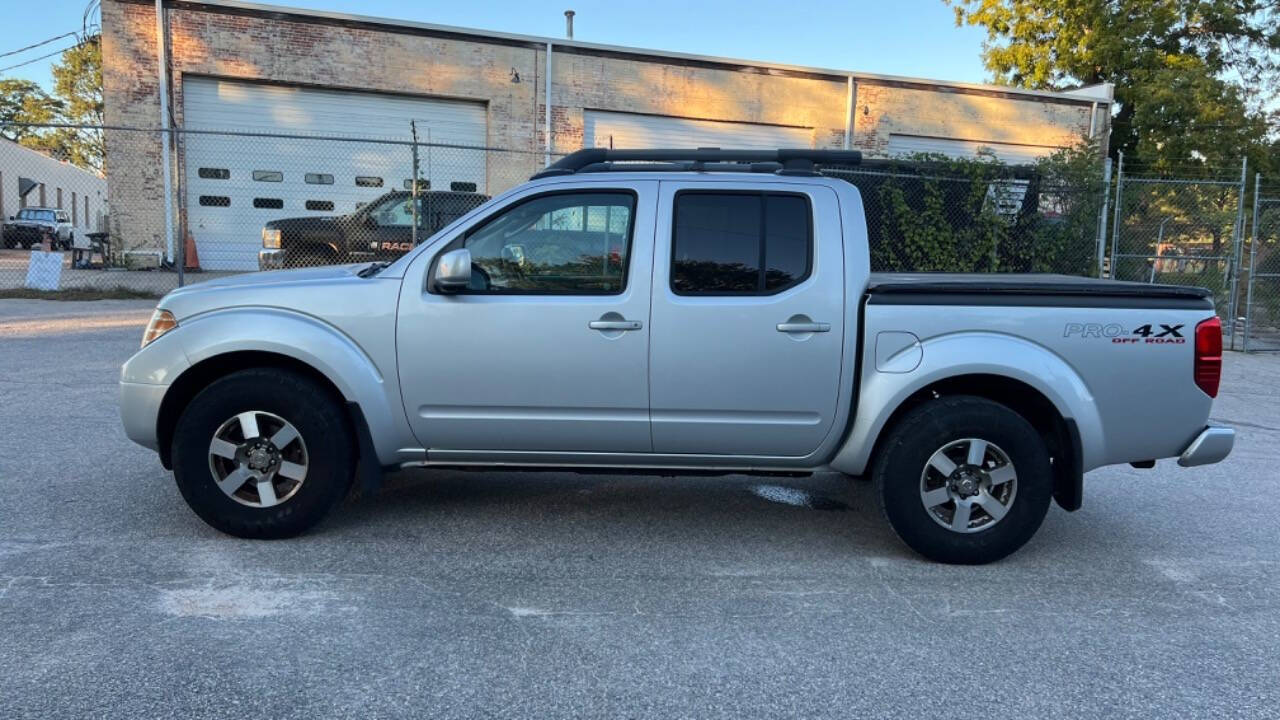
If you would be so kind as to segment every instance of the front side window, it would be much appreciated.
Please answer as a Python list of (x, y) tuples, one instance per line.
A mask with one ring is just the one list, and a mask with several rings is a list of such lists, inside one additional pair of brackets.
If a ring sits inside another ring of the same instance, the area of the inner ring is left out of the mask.
[(635, 202), (634, 193), (619, 191), (551, 194), (533, 198), (504, 211), (467, 235), (461, 245), (471, 251), (473, 272), (472, 292), (528, 294), (618, 294), (625, 288)]
[(370, 212), (376, 224), (383, 227), (400, 227), (411, 228), (413, 224), (413, 213), (410, 196), (394, 196), (376, 205)]
[(811, 212), (807, 197), (795, 194), (683, 192), (676, 195), (672, 247), (671, 288), (680, 295), (770, 295), (795, 285), (808, 276), (812, 253)]

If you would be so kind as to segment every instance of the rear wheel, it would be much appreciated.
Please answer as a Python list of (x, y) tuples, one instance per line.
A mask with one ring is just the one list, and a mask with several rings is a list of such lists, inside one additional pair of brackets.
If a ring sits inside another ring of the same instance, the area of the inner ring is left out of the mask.
[(1020, 548), (1033, 536), (1046, 515), (1052, 493), (1052, 471), (1045, 441), (1024, 418), (1003, 405), (978, 397), (958, 396), (929, 401), (908, 412), (890, 431), (876, 459), (873, 474), (882, 508), (896, 533), (912, 549), (930, 559), (946, 563), (979, 564), (999, 560)]
[(185, 500), (202, 520), (225, 533), (247, 538), (279, 538), (297, 535), (316, 525), (346, 494), (353, 478), (354, 456), (348, 419), (331, 391), (308, 378), (285, 370), (264, 368), (241, 371), (219, 379), (198, 394), (184, 410), (175, 428), (172, 451), (175, 479)]

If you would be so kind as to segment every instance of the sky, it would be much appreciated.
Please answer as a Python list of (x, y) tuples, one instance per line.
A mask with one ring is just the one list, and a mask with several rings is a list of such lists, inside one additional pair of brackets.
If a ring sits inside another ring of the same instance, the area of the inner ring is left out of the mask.
[[(953, 10), (940, 0), (843, 0), (835, 2), (815, 0), (506, 0), (451, 0), (447, 2), (403, 0), (274, 0), (273, 4), (542, 36), (564, 37), (564, 9), (575, 9), (575, 40), (872, 73), (981, 83), (990, 80), (980, 61), (983, 30), (955, 26)], [(41, 2), (1, 0), (5, 22), (0, 23), (0, 54), (67, 32), (80, 31), (86, 0), (45, 0)], [(57, 56), (1, 72), (0, 76), (28, 78), (51, 88), (50, 68)], [(64, 39), (0, 59), (1, 69), (72, 45), (74, 38)]]

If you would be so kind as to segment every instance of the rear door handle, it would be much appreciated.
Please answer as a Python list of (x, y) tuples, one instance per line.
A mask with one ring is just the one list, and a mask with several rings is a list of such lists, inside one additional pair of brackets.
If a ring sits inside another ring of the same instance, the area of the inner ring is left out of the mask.
[(595, 330), (629, 331), (642, 329), (642, 322), (633, 320), (597, 320), (588, 322), (588, 328)]
[(776, 328), (778, 332), (791, 333), (808, 333), (829, 332), (831, 327), (829, 323), (815, 322), (785, 322), (777, 324)]

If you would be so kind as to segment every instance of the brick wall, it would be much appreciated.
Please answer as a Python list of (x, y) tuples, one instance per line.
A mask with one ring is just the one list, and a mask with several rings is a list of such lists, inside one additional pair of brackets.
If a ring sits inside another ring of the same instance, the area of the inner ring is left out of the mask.
[(967, 140), (1035, 145), (1071, 146), (1089, 133), (1091, 107), (1087, 105), (944, 91), (878, 84), (863, 81), (858, 83), (854, 115), (854, 147), (872, 156), (886, 156), (890, 134), (896, 133)]
[[(532, 152), (489, 164), (488, 189), (498, 192), (525, 179), (541, 165), (544, 142), (545, 49), (540, 45), (490, 42), (283, 17), (209, 12), (176, 4), (168, 10), (175, 119), (183, 121), (183, 77), (201, 75), (480, 101), (487, 103), (487, 145)], [(553, 52), (552, 135), (554, 153), (568, 152), (582, 147), (585, 110), (594, 109), (813, 128), (812, 146), (841, 148), (846, 131), (846, 79), (756, 68), (723, 67), (638, 56), (607, 55), (567, 50)], [(891, 132), (964, 139), (1039, 144), (1070, 144), (1088, 131), (1089, 105), (1042, 102), (946, 89), (859, 81), (852, 144), (873, 156), (885, 154)], [(126, 0), (107, 0), (102, 4), (105, 97), (107, 124), (155, 127), (158, 121), (154, 5)], [(113, 231), (127, 249), (162, 245), (160, 141), (154, 134), (111, 130), (107, 134)], [(513, 70), (522, 80), (512, 83)]]

